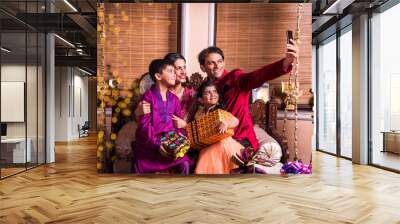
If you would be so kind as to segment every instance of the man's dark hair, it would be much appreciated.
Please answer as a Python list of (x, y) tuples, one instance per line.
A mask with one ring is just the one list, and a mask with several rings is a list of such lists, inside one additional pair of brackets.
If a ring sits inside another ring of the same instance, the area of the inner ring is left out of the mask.
[(157, 73), (162, 74), (162, 71), (169, 65), (173, 66), (174, 65), (167, 60), (163, 59), (155, 59), (150, 63), (149, 68), (149, 73), (153, 81), (156, 82), (156, 79), (155, 74)]
[(181, 59), (185, 61), (186, 63), (186, 59), (179, 53), (167, 53), (169, 54), (165, 55), (164, 59), (168, 61), (173, 64), (174, 64), (176, 60)]
[(200, 64), (204, 66), (205, 65), (205, 61), (207, 56), (212, 53), (216, 53), (220, 55), (221, 55), (222, 59), (224, 59), (224, 55), (223, 51), (219, 48), (214, 46), (211, 46), (201, 51), (198, 56), (198, 60)]

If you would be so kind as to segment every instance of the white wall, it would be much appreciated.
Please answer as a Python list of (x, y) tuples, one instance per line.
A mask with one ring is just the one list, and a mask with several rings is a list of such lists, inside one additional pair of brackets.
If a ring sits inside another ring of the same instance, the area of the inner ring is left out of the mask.
[[(25, 82), (25, 73), (26, 75), (25, 67), (25, 63), (24, 65), (14, 64), (9, 64), (7, 65), (2, 65), (1, 68), (1, 80), (4, 81), (18, 81)], [(23, 122), (10, 122), (12, 123), (7, 123), (7, 137), (25, 137), (25, 123)], [(1, 110), (5, 110), (8, 108), (1, 108)]]
[[(25, 65), (13, 64), (6, 64), (1, 66), (1, 81), (11, 81), (26, 82), (25, 78), (26, 74), (26, 69), (29, 75), (32, 74), (36, 74), (36, 67), (27, 65), (27, 69)], [(32, 80), (28, 76), (28, 80), (27, 97), (27, 119), (29, 123), (28, 126), (28, 138), (29, 136), (31, 126), (35, 132), (35, 138), (36, 136), (36, 119), (37, 121), (36, 108), (37, 103), (36, 94), (36, 80)], [(7, 122), (7, 137), (25, 137), (25, 122)], [(7, 108), (0, 108), (3, 110), (7, 110)]]
[[(24, 122), (7, 122), (7, 138), (25, 138), (25, 134), (29, 140), (30, 138), (32, 157), (32, 161), (36, 163), (37, 153), (39, 153), (39, 163), (44, 163), (44, 133), (45, 135), (44, 127), (45, 123), (44, 118), (44, 92), (43, 85), (44, 87), (42, 69), (43, 68), (29, 65), (26, 68), (25, 64), (3, 64), (1, 67), (1, 81), (11, 81), (26, 82), (26, 107), (24, 106), (21, 110), (26, 110), (27, 120)], [(1, 110), (7, 110), (10, 108), (1, 108)], [(28, 80), (25, 80), (26, 76)], [(7, 97), (6, 95), (1, 97)]]
[(72, 130), (71, 134), (73, 138), (77, 138), (79, 134), (77, 128), (78, 124), (83, 125), (85, 121), (88, 121), (88, 78), (86, 77), (82, 77), (81, 74), (84, 74), (78, 71), (78, 75), (76, 74), (77, 70), (75, 69), (74, 81), (73, 86), (74, 84), (74, 93), (73, 91), (74, 96), (72, 96), (74, 100), (74, 109), (73, 107), (74, 112), (72, 113), (73, 117), (71, 126)]
[(201, 70), (197, 58), (197, 56), (200, 51), (209, 46), (213, 45), (214, 35), (214, 3), (184, 3), (182, 9), (182, 47), (181, 45), (182, 52), (185, 57), (187, 61), (187, 66), (188, 76), (196, 72), (205, 75)]
[(69, 98), (68, 94), (69, 90), (68, 91), (69, 85), (69, 71), (68, 67), (56, 67), (55, 70), (55, 141), (68, 141), (68, 120), (69, 114), (68, 107), (69, 103), (68, 102)]
[[(55, 136), (55, 141), (67, 141), (79, 138), (78, 128), (78, 124), (83, 125), (88, 119), (88, 78), (83, 76), (84, 74), (75, 68), (69, 67), (56, 67), (55, 100), (55, 127), (56, 131)], [(82, 111), (80, 112), (80, 105)]]
[[(316, 70), (317, 60), (316, 56), (317, 50), (315, 45), (313, 45), (312, 48), (312, 90), (314, 94), (314, 106), (313, 110), (315, 113), (316, 109), (317, 93), (316, 90), (316, 75), (317, 71)], [(313, 126), (312, 146), (312, 150), (316, 150), (316, 125)], [(314, 124), (318, 124), (316, 122), (316, 117), (314, 112)]]

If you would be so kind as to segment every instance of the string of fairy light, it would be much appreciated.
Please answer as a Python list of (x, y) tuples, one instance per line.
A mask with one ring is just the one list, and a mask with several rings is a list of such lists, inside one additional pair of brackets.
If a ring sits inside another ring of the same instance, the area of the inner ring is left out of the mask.
[[(108, 35), (113, 36), (118, 36), (121, 29), (120, 24), (114, 21), (115, 17), (113, 13), (109, 13), (105, 17), (105, 10), (106, 8), (104, 3), (98, 3), (98, 23), (97, 28), (99, 40), (99, 49), (101, 50), (98, 77), (98, 88), (99, 112), (98, 117), (99, 129), (97, 143), (98, 143), (97, 154), (97, 168), (99, 172), (112, 172), (113, 163), (117, 158), (117, 154), (115, 150), (115, 144), (118, 136), (118, 132), (126, 123), (131, 121), (132, 109), (133, 100), (139, 95), (139, 87), (136, 79), (131, 85), (129, 82), (122, 82), (122, 78), (117, 65), (115, 70), (106, 60), (108, 42), (107, 41)], [(112, 57), (117, 58), (119, 62), (122, 56), (119, 51), (113, 51)], [(122, 17), (122, 21), (128, 21), (125, 10), (118, 10)], [(111, 5), (119, 9), (121, 4), (118, 3)], [(123, 42), (113, 43), (117, 45)]]

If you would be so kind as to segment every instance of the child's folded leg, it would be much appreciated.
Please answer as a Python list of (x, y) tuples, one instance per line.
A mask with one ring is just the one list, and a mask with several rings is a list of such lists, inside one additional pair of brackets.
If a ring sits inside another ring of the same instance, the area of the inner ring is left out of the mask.
[(178, 173), (186, 175), (188, 175), (190, 170), (190, 161), (186, 160), (178, 164), (177, 165), (175, 168), (177, 172)]

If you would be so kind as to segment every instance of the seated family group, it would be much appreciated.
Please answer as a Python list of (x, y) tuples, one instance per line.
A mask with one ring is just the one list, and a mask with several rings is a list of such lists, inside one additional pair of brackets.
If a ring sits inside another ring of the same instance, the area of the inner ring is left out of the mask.
[[(252, 90), (261, 86), (264, 82), (276, 78), (289, 72), (298, 56), (298, 49), (293, 42), (287, 46), (286, 57), (274, 63), (264, 66), (254, 72), (246, 73), (238, 69), (231, 71), (225, 70), (225, 58), (222, 50), (216, 47), (209, 47), (200, 52), (198, 59), (201, 68), (208, 76), (196, 90), (183, 86), (187, 79), (185, 58), (180, 53), (169, 53), (162, 59), (154, 59), (149, 66), (149, 75), (154, 83), (151, 87), (144, 92), (142, 101), (137, 106), (135, 112), (135, 118), (138, 122), (135, 141), (132, 145), (133, 156), (132, 171), (136, 173), (157, 173), (165, 171), (184, 174), (194, 173), (199, 174), (229, 174), (237, 166), (232, 161), (232, 156), (240, 153), (242, 149), (250, 147), (256, 151), (264, 149), (263, 155), (271, 158), (275, 147), (262, 148), (263, 141), (256, 134), (249, 110), (249, 98)], [(216, 131), (221, 134), (233, 129), (233, 136), (225, 138), (213, 144), (206, 146), (201, 149), (192, 149), (178, 157), (171, 157), (165, 156), (165, 147), (160, 139), (161, 134), (171, 132), (178, 133), (182, 136), (187, 136), (186, 126), (192, 121), (207, 115), (218, 109), (228, 112), (227, 118), (214, 124)]]

